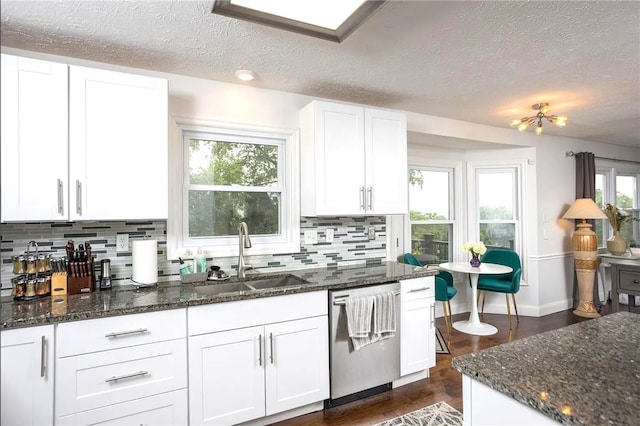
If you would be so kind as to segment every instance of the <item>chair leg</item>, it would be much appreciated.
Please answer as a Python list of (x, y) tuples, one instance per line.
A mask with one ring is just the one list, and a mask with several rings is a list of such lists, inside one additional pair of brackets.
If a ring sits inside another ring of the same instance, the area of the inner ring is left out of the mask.
[(449, 334), (450, 330), (449, 320), (448, 317), (447, 310), (447, 306), (445, 301), (442, 302), (445, 323), (447, 334)]
[(506, 298), (506, 302), (508, 314), (509, 326), (509, 330), (512, 330), (512, 325), (511, 316), (509, 299), (508, 294), (505, 294)]
[(452, 312), (450, 304), (450, 301), (447, 301), (448, 309), (449, 320), (450, 332), (452, 331)]
[(481, 315), (483, 319), (484, 308), (486, 300), (486, 296), (487, 292), (485, 291), (483, 293), (482, 302)]
[(519, 317), (517, 307), (515, 296), (516, 295), (512, 293), (512, 298), (515, 312), (517, 320), (518, 324), (519, 322)]

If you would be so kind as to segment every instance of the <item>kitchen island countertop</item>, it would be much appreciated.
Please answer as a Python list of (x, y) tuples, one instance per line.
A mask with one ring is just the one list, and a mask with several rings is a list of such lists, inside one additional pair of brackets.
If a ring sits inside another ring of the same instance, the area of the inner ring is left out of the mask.
[(627, 312), (621, 312), (585, 321), (556, 330), (543, 333), (473, 353), (453, 358), (452, 366), (465, 375), (563, 424), (572, 425), (637, 425), (640, 415), (637, 411), (640, 404), (640, 321), (640, 315)]
[(196, 291), (195, 286), (210, 285), (215, 287), (216, 283), (211, 281), (187, 284), (176, 281), (161, 282), (157, 287), (135, 289), (133, 285), (114, 286), (110, 291), (95, 291), (91, 293), (62, 296), (53, 296), (27, 301), (14, 301), (10, 296), (0, 297), (0, 328), (6, 329), (131, 314), (200, 305), (251, 299), (312, 291), (342, 289), (379, 284), (437, 274), (437, 270), (417, 267), (395, 262), (383, 262), (379, 264), (324, 268), (312, 268), (278, 272), (273, 274), (249, 274), (247, 278), (265, 278), (287, 274), (295, 275), (308, 283), (297, 286), (258, 290), (242, 291), (217, 295), (205, 295)]

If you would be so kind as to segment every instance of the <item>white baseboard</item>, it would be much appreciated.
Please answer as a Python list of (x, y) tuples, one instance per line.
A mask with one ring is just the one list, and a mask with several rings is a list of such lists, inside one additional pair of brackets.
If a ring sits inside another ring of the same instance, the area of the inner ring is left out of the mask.
[(262, 426), (269, 425), (281, 421), (307, 414), (312, 412), (324, 410), (324, 401), (314, 403), (310, 404), (287, 411), (269, 416), (256, 419), (240, 424), (246, 426)]

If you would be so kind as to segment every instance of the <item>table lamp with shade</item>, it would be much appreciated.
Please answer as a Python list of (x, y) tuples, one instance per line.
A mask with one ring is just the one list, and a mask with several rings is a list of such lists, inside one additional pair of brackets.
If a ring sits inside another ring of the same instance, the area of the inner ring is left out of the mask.
[(598, 242), (596, 233), (591, 229), (592, 225), (585, 220), (590, 219), (607, 219), (605, 214), (591, 198), (581, 198), (576, 200), (563, 216), (564, 219), (582, 219), (582, 221), (576, 225), (577, 230), (574, 232), (572, 240), (576, 272), (578, 283), (580, 301), (578, 307), (572, 312), (577, 316), (589, 318), (595, 318), (600, 316), (595, 307), (593, 301), (593, 288), (594, 288), (597, 259)]

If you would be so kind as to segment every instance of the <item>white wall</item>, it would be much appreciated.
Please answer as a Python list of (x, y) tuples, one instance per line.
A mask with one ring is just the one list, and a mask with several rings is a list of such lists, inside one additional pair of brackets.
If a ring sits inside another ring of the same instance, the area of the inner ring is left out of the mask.
[[(409, 146), (409, 162), (422, 156), (445, 159), (461, 164), (470, 159), (481, 159), (490, 156), (523, 156), (536, 162), (527, 169), (528, 185), (535, 189), (527, 206), (526, 228), (528, 240), (527, 244), (528, 288), (521, 290), (521, 314), (542, 315), (570, 307), (572, 262), (570, 240), (574, 227), (573, 223), (560, 218), (575, 198), (575, 160), (564, 155), (568, 151), (590, 151), (600, 156), (640, 161), (640, 149), (545, 135), (538, 137), (531, 132), (521, 133), (509, 128), (499, 128), (408, 112), (408, 131), (452, 138), (450, 146), (459, 150)], [(36, 58), (167, 78), (169, 82), (169, 114), (179, 116), (266, 126), (289, 128), (298, 128), (298, 110), (312, 99), (307, 96), (254, 88), (249, 85), (231, 84), (86, 61), (2, 47), (2, 52)], [(470, 147), (477, 141), (499, 144), (500, 148), (531, 148), (526, 150), (514, 150), (468, 151), (465, 141), (469, 141)], [(484, 309), (488, 311), (504, 312), (504, 308), (497, 303)]]

